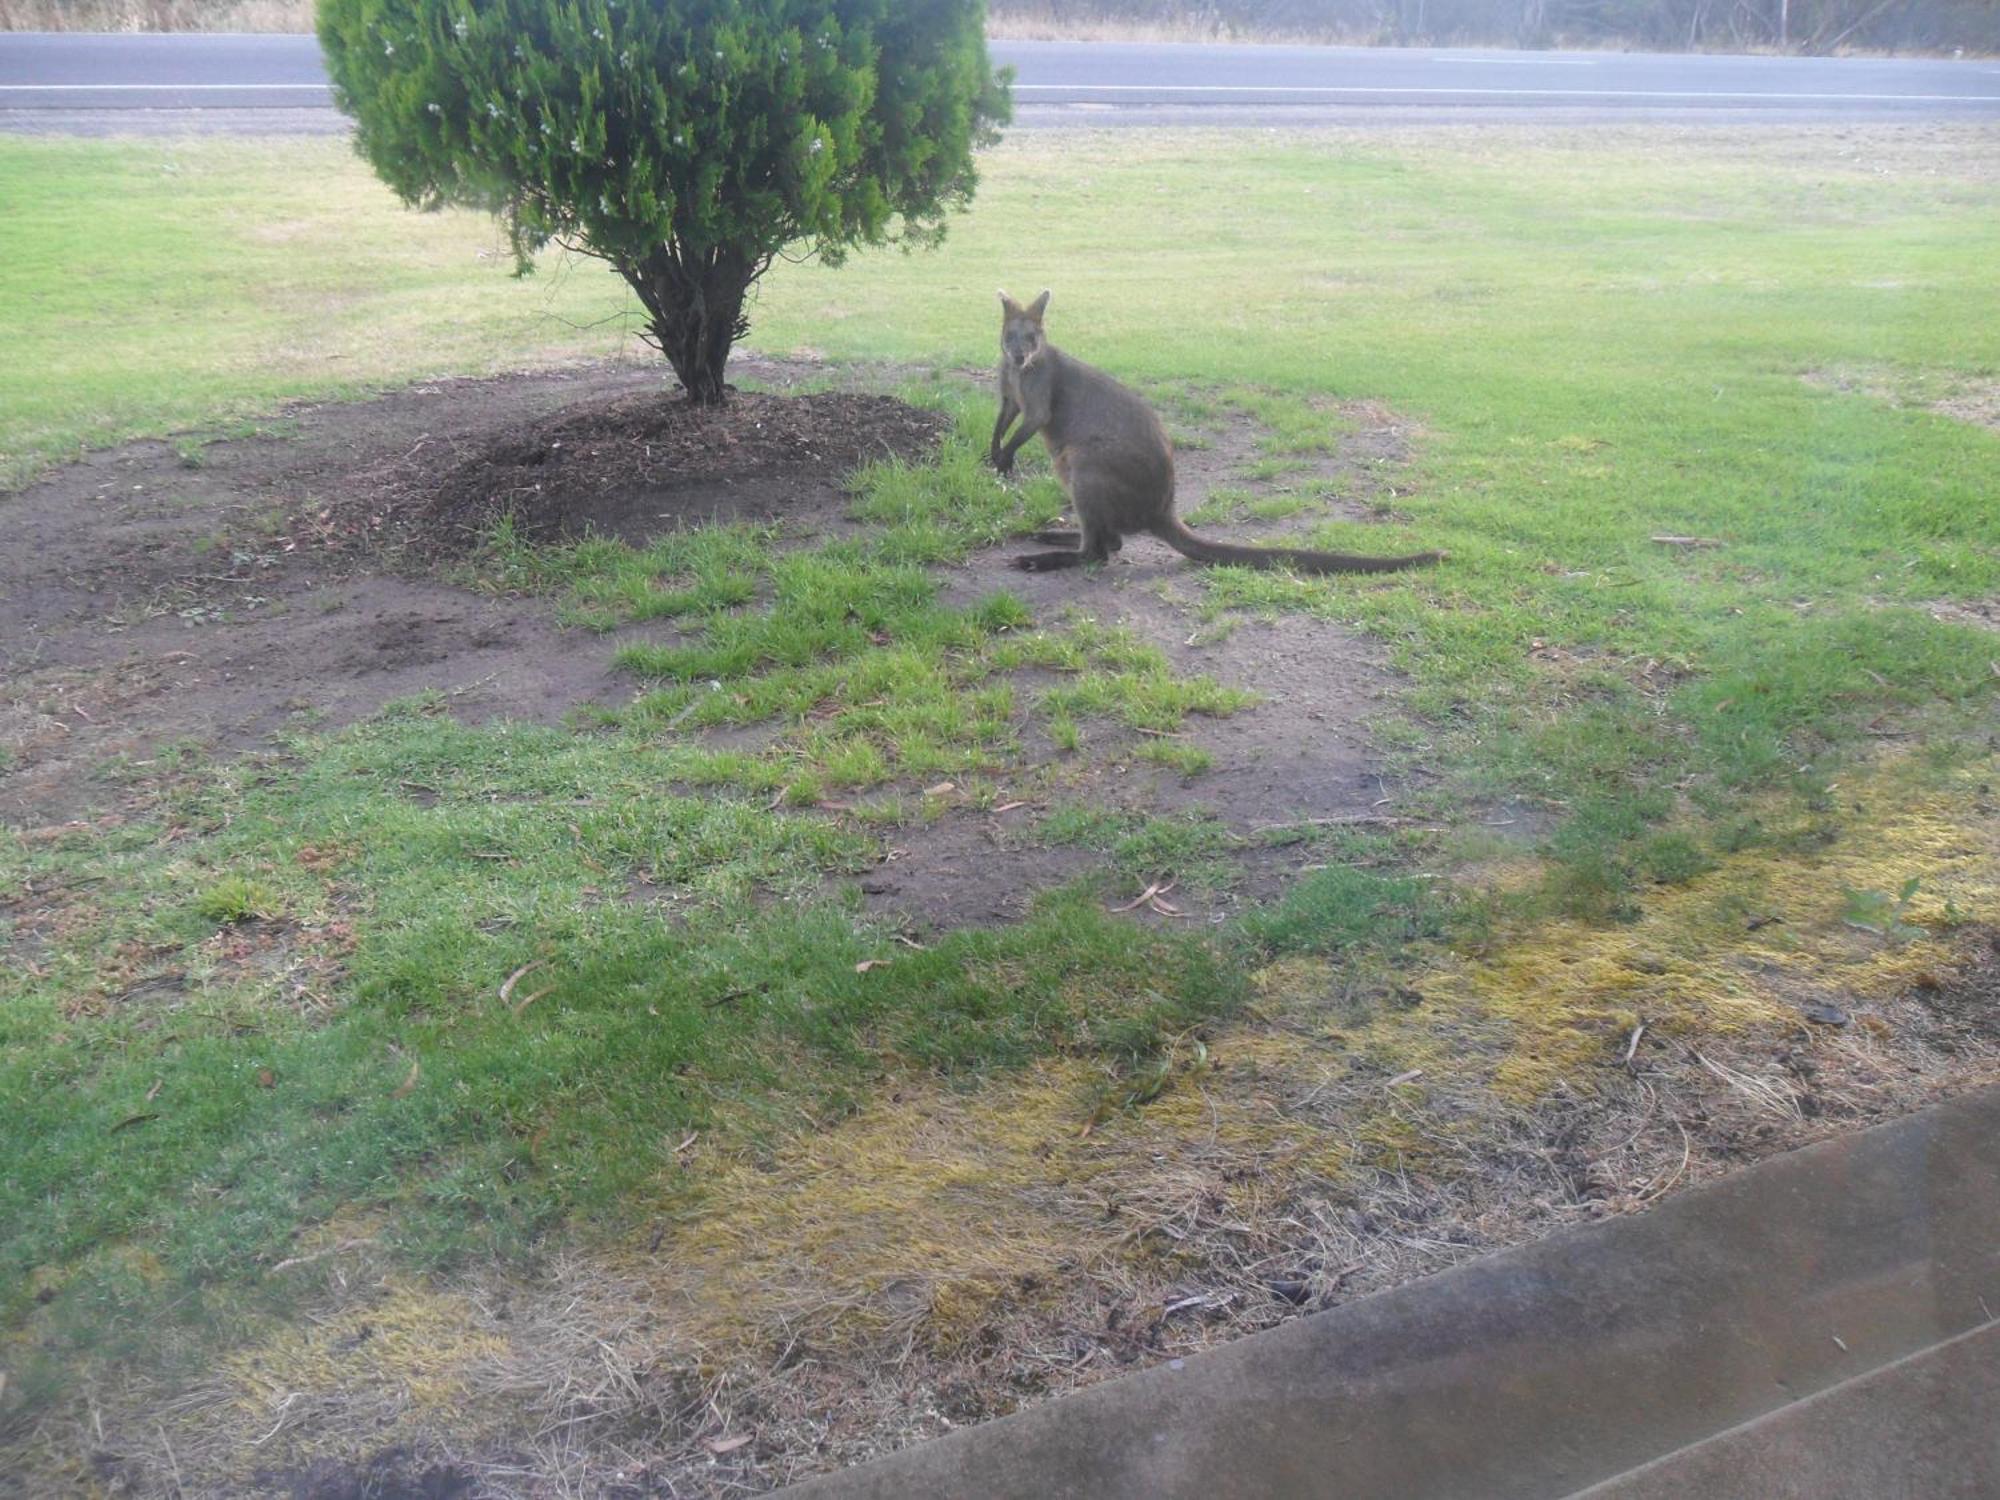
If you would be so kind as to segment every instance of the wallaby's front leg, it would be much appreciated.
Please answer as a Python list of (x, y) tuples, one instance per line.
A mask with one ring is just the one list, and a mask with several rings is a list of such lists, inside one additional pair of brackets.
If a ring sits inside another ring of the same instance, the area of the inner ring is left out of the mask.
[(1041, 423), (1024, 412), (1021, 424), (1011, 437), (999, 451), (995, 459), (995, 466), (1001, 474), (1010, 474), (1013, 468), (1015, 457), (1020, 447), (1041, 432)]
[(1020, 414), (1020, 409), (1015, 403), (1011, 394), (1003, 388), (999, 412), (990, 443), (989, 458), (994, 467), (1004, 473), (1001, 444), (1007, 428)]

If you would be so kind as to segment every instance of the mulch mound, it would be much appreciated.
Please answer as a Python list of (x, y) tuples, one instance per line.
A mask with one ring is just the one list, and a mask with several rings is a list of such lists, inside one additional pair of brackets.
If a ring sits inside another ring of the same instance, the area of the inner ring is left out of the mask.
[(640, 393), (569, 407), (527, 428), (419, 447), (377, 478), (396, 493), (392, 502), (406, 539), (428, 552), (463, 550), (508, 516), (524, 536), (541, 542), (595, 534), (637, 543), (681, 527), (732, 521), (762, 521), (845, 506), (844, 480), (871, 459), (922, 457), (934, 450), (950, 419), (885, 396), (850, 393), (798, 395), (738, 394), (722, 407), (702, 408), (663, 394)]

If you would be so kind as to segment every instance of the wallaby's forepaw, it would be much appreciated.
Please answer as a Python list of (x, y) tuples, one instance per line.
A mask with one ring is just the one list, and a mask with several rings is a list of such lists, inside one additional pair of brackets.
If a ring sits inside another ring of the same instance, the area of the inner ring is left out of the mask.
[(995, 454), (991, 456), (991, 461), (997, 473), (1003, 477), (1011, 475), (1014, 467), (1014, 459), (1004, 454)]

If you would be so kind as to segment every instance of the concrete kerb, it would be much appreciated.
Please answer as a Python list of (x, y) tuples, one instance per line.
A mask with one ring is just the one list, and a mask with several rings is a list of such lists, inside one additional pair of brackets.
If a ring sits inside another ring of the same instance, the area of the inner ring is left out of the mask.
[[(1570, 1495), (1983, 1327), (2000, 1311), (2000, 1089), (1990, 1089), (1878, 1128), (1777, 1157), (1641, 1215), (1576, 1229), (1196, 1356), (780, 1492), (797, 1500), (883, 1500), (887, 1497), (1047, 1500), (1337, 1496), (1347, 1500), (1517, 1500)], [(1975, 1360), (1991, 1341), (1952, 1355)]]

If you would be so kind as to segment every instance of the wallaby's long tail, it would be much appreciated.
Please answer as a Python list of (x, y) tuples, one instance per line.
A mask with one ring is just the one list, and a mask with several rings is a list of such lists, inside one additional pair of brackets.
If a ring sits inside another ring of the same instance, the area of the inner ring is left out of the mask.
[(1204, 563), (1269, 568), (1289, 566), (1301, 572), (1321, 574), (1390, 572), (1431, 564), (1444, 559), (1442, 552), (1429, 551), (1400, 556), (1369, 556), (1291, 548), (1246, 546), (1209, 540), (1186, 527), (1177, 516), (1171, 516), (1152, 533), (1186, 556)]

